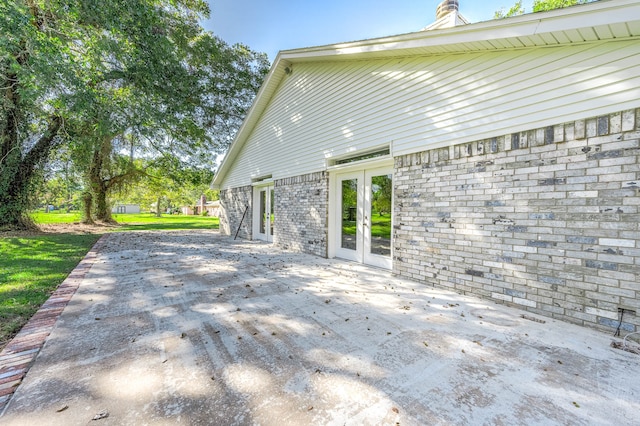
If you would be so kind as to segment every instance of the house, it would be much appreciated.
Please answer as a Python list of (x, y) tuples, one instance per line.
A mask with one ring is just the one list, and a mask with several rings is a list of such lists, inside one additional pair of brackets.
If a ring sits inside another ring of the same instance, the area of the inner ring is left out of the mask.
[(189, 215), (202, 215), (205, 211), (207, 216), (219, 217), (220, 213), (220, 200), (207, 201), (205, 195), (201, 195), (200, 199), (198, 204), (193, 206), (185, 206), (181, 208), (182, 214)]
[(441, 287), (515, 306), (533, 313), (606, 330), (640, 331), (640, 286), (637, 280), (640, 270), (640, 1), (613, 0), (467, 25), (457, 10), (457, 1), (444, 1), (435, 22), (424, 31), (389, 37), (280, 52), (213, 181), (221, 197), (220, 230), (226, 234), (268, 241), (279, 247), (331, 258), (337, 257), (393, 270), (395, 274), (432, 286)]
[(137, 204), (124, 204), (116, 203), (112, 208), (112, 213), (117, 214), (139, 214), (141, 211), (140, 206)]

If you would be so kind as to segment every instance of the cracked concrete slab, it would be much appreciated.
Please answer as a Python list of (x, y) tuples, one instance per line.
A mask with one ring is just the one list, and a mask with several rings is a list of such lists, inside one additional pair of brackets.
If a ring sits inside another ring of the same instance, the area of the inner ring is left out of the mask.
[(530, 314), (523, 318), (522, 311), (392, 276), (389, 272), (348, 262), (280, 251), (268, 244), (233, 240), (209, 231), (114, 233), (107, 238), (37, 358), (0, 418), (3, 425), (45, 424), (64, 425), (94, 423), (103, 425), (224, 424), (296, 425), (307, 424), (526, 424), (637, 424), (640, 411), (640, 357), (611, 347), (611, 335)]

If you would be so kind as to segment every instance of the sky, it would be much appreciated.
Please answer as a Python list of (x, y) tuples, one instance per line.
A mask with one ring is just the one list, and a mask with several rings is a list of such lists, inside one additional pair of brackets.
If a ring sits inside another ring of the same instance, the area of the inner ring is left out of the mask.
[[(434, 22), (436, 8), (440, 0), (249, 0), (208, 0), (211, 7), (211, 19), (202, 23), (204, 27), (217, 35), (230, 44), (241, 43), (249, 46), (252, 50), (267, 53), (272, 62), (280, 50), (317, 46), (415, 32)], [(492, 19), (495, 11), (510, 8), (517, 0), (460, 0), (460, 13), (468, 20), (473, 23)], [(522, 2), (527, 12), (531, 12), (532, 0)]]

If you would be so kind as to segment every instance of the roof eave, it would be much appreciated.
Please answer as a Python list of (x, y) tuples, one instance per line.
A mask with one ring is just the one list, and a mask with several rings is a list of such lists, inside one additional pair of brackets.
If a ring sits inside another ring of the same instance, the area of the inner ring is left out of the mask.
[[(230, 167), (272, 96), (286, 75), (285, 69), (301, 62), (353, 60), (363, 58), (372, 59), (393, 56), (406, 56), (419, 49), (422, 55), (432, 49), (439, 54), (443, 45), (451, 52), (487, 50), (487, 41), (532, 36), (570, 30), (633, 21), (632, 17), (640, 17), (640, 2), (630, 2), (622, 0), (602, 0), (598, 2), (563, 9), (483, 22), (456, 27), (429, 31), (422, 31), (400, 35), (359, 41), (281, 51), (278, 54), (244, 121), (212, 182), (212, 187), (218, 189)], [(504, 50), (495, 46), (494, 50)]]

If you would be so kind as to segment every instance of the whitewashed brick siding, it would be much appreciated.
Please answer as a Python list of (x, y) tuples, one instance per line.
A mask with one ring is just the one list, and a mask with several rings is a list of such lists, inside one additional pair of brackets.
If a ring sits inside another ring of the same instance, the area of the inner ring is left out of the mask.
[(274, 190), (275, 205), (274, 210), (275, 217), (274, 224), (274, 243), (282, 248), (327, 257), (328, 186), (328, 176), (326, 172), (318, 172), (294, 177), (276, 180)]
[[(640, 228), (640, 161), (640, 109), (618, 113), (395, 158), (394, 273), (466, 294), (472, 294), (561, 320), (606, 330), (618, 327), (619, 308), (629, 308), (640, 314)], [(640, 330), (640, 321), (637, 315), (625, 311), (621, 333)]]
[(252, 205), (251, 201), (252, 193), (252, 186), (244, 186), (220, 191), (220, 202), (221, 206), (220, 213), (220, 234), (234, 236), (242, 219), (242, 225), (238, 235), (239, 238), (252, 239)]

